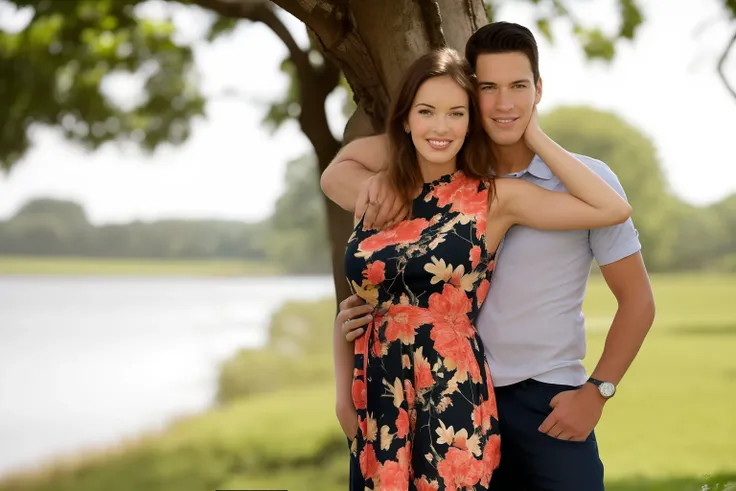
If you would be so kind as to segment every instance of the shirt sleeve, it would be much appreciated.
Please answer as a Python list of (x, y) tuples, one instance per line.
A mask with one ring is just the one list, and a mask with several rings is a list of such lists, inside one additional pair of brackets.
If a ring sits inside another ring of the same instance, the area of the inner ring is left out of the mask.
[[(599, 265), (603, 266), (620, 260), (640, 251), (641, 247), (638, 233), (631, 218), (620, 224), (589, 231), (589, 243), (594, 257)], [(625, 192), (617, 177), (611, 169), (601, 162), (596, 162), (597, 165), (591, 165), (591, 168), (625, 199), (627, 199)]]

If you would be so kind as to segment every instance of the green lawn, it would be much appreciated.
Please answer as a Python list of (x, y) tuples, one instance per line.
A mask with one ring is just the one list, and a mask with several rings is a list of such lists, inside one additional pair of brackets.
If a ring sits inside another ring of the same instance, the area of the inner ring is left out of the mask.
[[(658, 277), (653, 277), (658, 307), (657, 321), (638, 358), (606, 410), (597, 432), (605, 465), (608, 491), (700, 491), (707, 482), (710, 491), (736, 491), (736, 277)], [(50, 468), (27, 478), (0, 484), (0, 491), (199, 491), (221, 489), (269, 489), (345, 491), (347, 462), (344, 441), (334, 417), (332, 382), (315, 380), (313, 384), (252, 397), (177, 423), (162, 434), (116, 448), (107, 453), (82, 457), (65, 467)], [(605, 341), (604, 323), (611, 318), (615, 304), (599, 278), (591, 285), (585, 311), (593, 326), (589, 335), (588, 367), (595, 363)], [(328, 324), (333, 312), (327, 303), (304, 306), (306, 323)], [(330, 346), (325, 347), (324, 356), (330, 356)]]
[(283, 273), (277, 265), (252, 261), (222, 260), (166, 260), (87, 258), (0, 256), (0, 276), (21, 274), (32, 275), (129, 275), (152, 276), (165, 275), (184, 276), (230, 276), (273, 275)]

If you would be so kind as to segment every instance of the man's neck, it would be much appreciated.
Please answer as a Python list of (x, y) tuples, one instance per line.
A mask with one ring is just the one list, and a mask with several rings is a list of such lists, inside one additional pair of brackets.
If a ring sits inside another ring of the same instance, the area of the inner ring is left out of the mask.
[(493, 153), (496, 161), (496, 175), (501, 176), (521, 171), (527, 169), (535, 155), (533, 151), (527, 147), (523, 140), (521, 140), (511, 145), (500, 145), (492, 144)]

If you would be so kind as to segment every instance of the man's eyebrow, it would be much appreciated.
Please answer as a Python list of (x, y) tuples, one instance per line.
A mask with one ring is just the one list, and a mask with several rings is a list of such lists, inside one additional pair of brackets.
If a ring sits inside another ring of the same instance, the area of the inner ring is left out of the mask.
[[(531, 84), (531, 81), (528, 79), (521, 79), (513, 81), (508, 85), (513, 85), (523, 83)], [(479, 80), (478, 85), (497, 85), (497, 83), (496, 82), (486, 81), (480, 81)]]

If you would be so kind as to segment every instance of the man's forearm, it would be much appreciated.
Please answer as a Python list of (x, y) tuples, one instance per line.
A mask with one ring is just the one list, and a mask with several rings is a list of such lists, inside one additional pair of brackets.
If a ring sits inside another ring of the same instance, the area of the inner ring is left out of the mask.
[(333, 348), (336, 389), (336, 403), (337, 407), (346, 406), (352, 406), (352, 382), (354, 367), (353, 343), (347, 341), (344, 336), (341, 330), (336, 326), (333, 331)]
[(619, 383), (635, 359), (653, 322), (655, 309), (653, 299), (645, 297), (644, 299), (631, 299), (620, 303), (607, 337), (602, 355), (596, 367), (591, 376), (597, 379), (611, 382), (615, 384)]
[(368, 169), (359, 163), (351, 160), (344, 160), (330, 165), (323, 173), (321, 177), (320, 184), (323, 191), (328, 198), (347, 211), (354, 212), (358, 195), (363, 185), (367, 179), (374, 175), (374, 172)]

